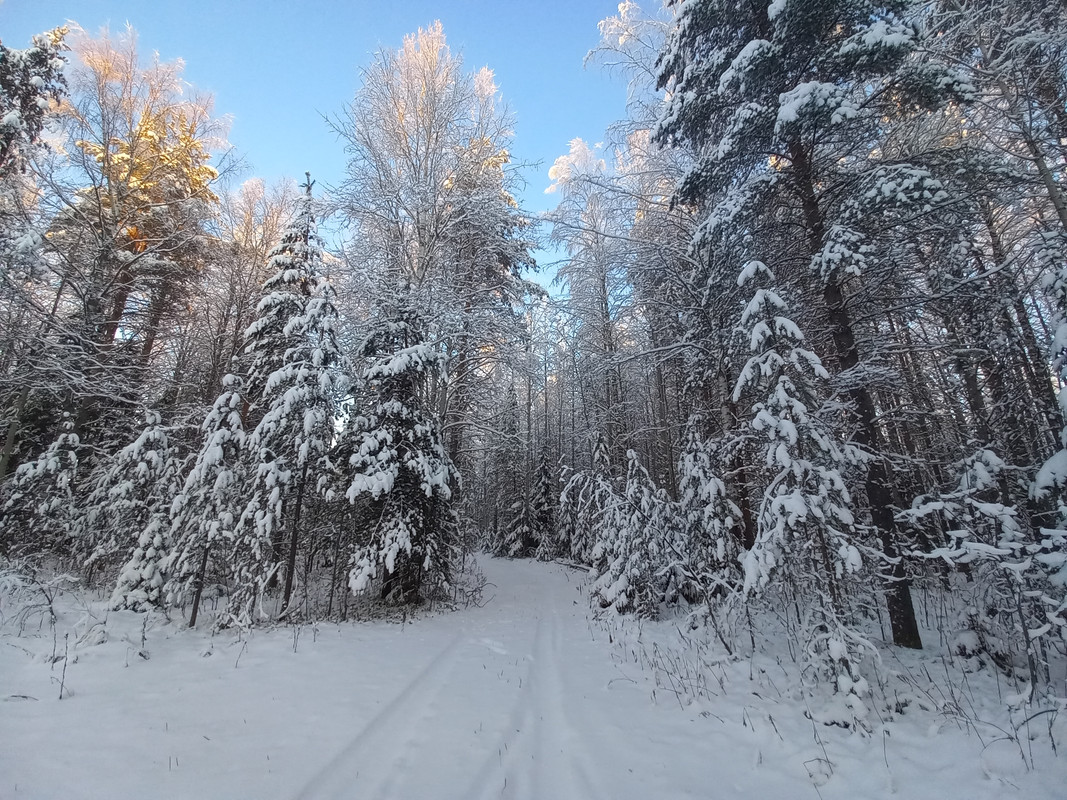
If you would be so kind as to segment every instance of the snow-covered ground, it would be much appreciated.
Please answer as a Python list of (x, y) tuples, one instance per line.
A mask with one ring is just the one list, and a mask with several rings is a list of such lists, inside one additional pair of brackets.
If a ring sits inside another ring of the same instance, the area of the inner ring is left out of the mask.
[(977, 722), (988, 697), (972, 687), (959, 695), (978, 699), (971, 716), (912, 707), (892, 720), (874, 721), (869, 735), (811, 722), (804, 697), (773, 659), (725, 661), (717, 671), (702, 674), (698, 701), (670, 681), (695, 682), (679, 662), (675, 679), (657, 670), (676, 657), (661, 648), (673, 627), (608, 624), (591, 621), (583, 575), (560, 565), (485, 559), (481, 564), (490, 582), (483, 605), (408, 622), (312, 625), (216, 636), (128, 612), (110, 614), (105, 627), (67, 596), (56, 629), (35, 619), (20, 635), (9, 604), (0, 639), (0, 798), (457, 798), (526, 798), (600, 800), (691, 798), (1057, 798), (1067, 793), (1067, 755), (1052, 755), (1047, 725), (1062, 746), (1063, 715), (1043, 714), (1014, 736)]

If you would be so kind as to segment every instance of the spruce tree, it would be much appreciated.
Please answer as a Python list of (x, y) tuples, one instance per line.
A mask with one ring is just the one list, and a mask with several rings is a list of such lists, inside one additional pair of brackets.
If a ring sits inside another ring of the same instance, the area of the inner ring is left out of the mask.
[(521, 557), (529, 555), (533, 538), (527, 489), (523, 485), (522, 440), (519, 434), (519, 412), (518, 399), (513, 386), (509, 386), (506, 393), (500, 433), (501, 440), (494, 454), (496, 465), (498, 522), (490, 546), (490, 552), (498, 556)]
[(417, 604), (448, 581), (457, 528), (451, 488), (457, 477), (442, 443), (438, 420), (425, 405), (426, 385), (441, 375), (442, 355), (427, 338), (412, 286), (387, 287), (360, 351), (367, 364), (362, 373), (355, 411), (345, 434), (345, 450), (351, 454), (344, 469), (351, 478), (346, 494), (349, 501), (362, 509), (366, 524), (362, 542), (353, 553), (349, 584), (354, 593), (366, 592), (372, 580), (379, 579), (381, 599), (393, 604)]
[(733, 400), (753, 399), (750, 427), (762, 439), (763, 495), (758, 512), (756, 539), (751, 549), (741, 554), (744, 592), (752, 595), (787, 586), (800, 593), (799, 603), (810, 611), (803, 642), (809, 655), (836, 681), (846, 694), (860, 693), (848, 701), (857, 710), (862, 706), (856, 647), (866, 643), (847, 626), (843, 579), (862, 568), (861, 546), (851, 508), (852, 502), (841, 473), (850, 463), (849, 453), (820, 415), (828, 375), (817, 355), (805, 347), (803, 334), (789, 316), (789, 307), (772, 284), (774, 276), (762, 262), (748, 262), (738, 279), (739, 285), (756, 282), (756, 288), (740, 319), (752, 354), (742, 369), (734, 391)]
[(560, 498), (561, 515), (569, 556), (577, 562), (587, 564), (597, 568), (598, 574), (606, 568), (606, 555), (613, 545), (614, 529), (601, 523), (609, 519), (617, 505), (618, 499), (612, 483), (608, 450), (603, 436), (596, 432), (594, 439), (591, 470), (574, 470), (566, 479)]
[(537, 546), (533, 525), (531, 503), (529, 498), (524, 492), (516, 499), (508, 510), (507, 521), (503, 530), (503, 546), (504, 554), (512, 558), (527, 558), (533, 555)]
[(248, 541), (271, 542), (279, 552), (288, 527), (288, 546), (284, 558), (285, 578), (281, 612), (289, 613), (300, 541), (302, 514), (308, 495), (318, 490), (319, 479), (328, 477), (331, 467), (327, 456), (332, 446), (339, 405), (347, 390), (345, 360), (338, 345), (336, 330), (338, 316), (332, 286), (322, 273), (322, 250), (312, 198), (312, 182), (309, 174), (295, 219), (271, 253), (267, 267), (274, 273), (265, 281), (257, 318), (246, 331), (245, 357), (250, 363), (247, 380), (250, 419), (257, 422), (247, 435), (247, 452), (254, 465), (255, 494), (245, 509), (240, 524), (252, 528), (240, 535), (252, 538)]
[(531, 517), (534, 538), (537, 543), (536, 556), (539, 560), (551, 560), (563, 554), (563, 544), (560, 539), (559, 528), (557, 523), (559, 488), (549, 457), (548, 447), (543, 447), (540, 455), (531, 504)]
[(60, 552), (69, 548), (72, 528), (81, 513), (78, 508), (79, 438), (73, 431), (73, 421), (68, 414), (64, 414), (59, 436), (35, 459), (19, 466), (12, 480), (5, 488), (5, 498), (0, 517), (0, 551), (8, 555), (35, 553)]
[(177, 491), (179, 466), (159, 414), (149, 410), (146, 414), (146, 426), (137, 439), (121, 451), (106, 472), (98, 489), (106, 489), (106, 497), (94, 510), (95, 536), (98, 542), (96, 553), (106, 558), (107, 553), (118, 549), (132, 534), (134, 542), (126, 561), (119, 571), (118, 580), (110, 601), (110, 608), (143, 611), (166, 605), (165, 585), (167, 568), (171, 557), (170, 522), (170, 503)]
[(683, 567), (686, 576), (706, 598), (728, 596), (739, 588), (739, 553), (742, 536), (736, 531), (741, 522), (741, 510), (730, 498), (725, 481), (720, 476), (724, 471), (723, 442), (707, 438), (702, 417), (697, 413), (688, 421), (685, 448), (681, 456), (678, 513), (687, 562)]
[[(817, 355), (804, 346), (804, 336), (790, 318), (787, 304), (772, 286), (756, 288), (740, 319), (754, 353), (742, 369), (734, 391), (734, 402), (754, 396), (750, 426), (763, 440), (763, 464), (769, 477), (759, 511), (757, 535), (753, 548), (742, 555), (746, 592), (766, 587), (777, 569), (796, 569), (801, 574), (819, 574), (835, 603), (840, 603), (837, 582), (844, 569), (859, 568), (859, 550), (855, 546), (851, 500), (840, 471), (846, 464), (846, 455), (830, 427), (817, 416), (821, 405), (819, 384), (830, 379)], [(773, 276), (762, 262), (749, 262), (738, 281), (743, 284), (759, 277), (773, 280)]]
[(604, 568), (593, 586), (592, 593), (602, 607), (621, 612), (631, 611), (643, 617), (656, 617), (665, 598), (670, 571), (662, 567), (671, 562), (676, 543), (673, 506), (663, 492), (656, 489), (633, 449), (627, 452), (628, 468), (624, 495), (615, 499), (608, 513), (601, 518), (601, 529), (609, 533), (601, 545), (604, 551)]
[(250, 620), (248, 601), (257, 595), (256, 577), (263, 574), (262, 560), (270, 554), (257, 540), (239, 537), (237, 523), (245, 503), (248, 477), (245, 455), (245, 434), (242, 417), (244, 401), (242, 380), (237, 374), (229, 374), (223, 378), (223, 389), (201, 426), (202, 442), (200, 450), (171, 509), (173, 547), (175, 554), (169, 587), (170, 603), (181, 604), (191, 595), (190, 627), (195, 626), (209, 561), (213, 556), (224, 571), (247, 572), (253, 579), (252, 587), (237, 582), (229, 588), (233, 600), (229, 613), (244, 625)]

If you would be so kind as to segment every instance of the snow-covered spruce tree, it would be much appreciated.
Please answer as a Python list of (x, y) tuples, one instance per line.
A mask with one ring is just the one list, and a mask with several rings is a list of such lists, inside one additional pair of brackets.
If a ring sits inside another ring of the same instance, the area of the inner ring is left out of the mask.
[[(828, 376), (818, 356), (804, 346), (804, 336), (789, 316), (789, 307), (771, 284), (775, 277), (762, 262), (750, 261), (742, 270), (737, 283), (761, 283), (767, 288), (756, 288), (741, 317), (741, 328), (747, 335), (752, 355), (742, 369), (734, 390), (734, 402), (753, 398), (751, 427), (763, 440), (762, 466), (766, 480), (757, 517), (756, 541), (751, 549), (742, 554), (743, 590), (750, 595), (789, 588), (799, 593), (798, 606), (809, 609), (802, 643), (820, 671), (833, 677), (846, 695), (862, 685), (856, 668), (857, 648), (865, 641), (846, 625), (843, 577), (860, 569), (862, 561), (848, 492), (841, 475), (849, 454), (818, 415)], [(866, 713), (858, 696), (851, 701), (857, 716)]]
[(613, 514), (619, 499), (612, 484), (609, 456), (604, 437), (597, 432), (594, 439), (591, 470), (574, 470), (569, 476), (564, 474), (565, 483), (560, 496), (560, 513), (568, 539), (565, 543), (569, 551), (569, 556), (577, 562), (600, 568), (606, 568), (605, 553), (611, 549), (613, 533), (602, 525)]
[(519, 498), (515, 500), (507, 511), (506, 523), (503, 532), (503, 544), (504, 554), (512, 558), (528, 558), (535, 553), (537, 546), (532, 518), (532, 511), (530, 498), (524, 492)]
[(567, 494), (566, 489), (569, 484), (567, 477), (567, 467), (561, 464), (561, 479), (563, 483), (559, 497), (559, 503), (557, 521), (559, 536), (559, 557), (573, 559), (572, 543), (576, 541), (578, 534), (578, 507), (577, 498)]
[(536, 557), (540, 560), (551, 560), (563, 554), (565, 543), (561, 540), (557, 523), (558, 501), (558, 481), (549, 459), (548, 448), (542, 446), (531, 503), (531, 519), (534, 537), (537, 542)]
[(62, 52), (68, 49), (63, 41), (68, 32), (66, 26), (33, 36), (32, 46), (23, 50), (14, 50), (0, 44), (0, 181), (12, 172), (23, 168), (28, 157), (28, 151), (39, 139), (50, 104), (57, 102), (66, 94), (66, 81), (62, 73), (66, 62)]
[[(671, 0), (679, 13), (660, 64), (660, 86), (670, 92), (653, 139), (692, 147), (697, 161), (675, 193), (678, 200), (703, 206), (703, 219), (694, 244), (717, 255), (734, 250), (723, 266), (750, 258), (746, 237), (756, 230), (800, 230), (804, 234), (781, 239), (791, 258), (817, 275), (821, 302), (816, 306), (835, 352), (837, 369), (851, 405), (855, 442), (875, 456), (866, 461), (866, 507), (887, 560), (885, 592), (894, 641), (901, 646), (922, 647), (894, 517), (893, 477), (884, 458), (888, 445), (870, 382), (860, 376), (869, 353), (861, 351), (854, 294), (849, 287), (882, 257), (886, 266), (896, 263), (884, 232), (894, 231), (915, 214), (928, 212), (946, 198), (928, 168), (888, 158), (876, 146), (888, 123), (970, 95), (971, 87), (957, 72), (911, 58), (921, 43), (921, 33), (907, 18), (909, 1), (844, 0), (820, 3), (797, 0), (739, 4), (725, 0)], [(724, 272), (714, 278), (725, 286), (729, 276)]]
[(496, 474), (496, 523), (489, 539), (488, 546), (491, 553), (498, 556), (523, 557), (532, 554), (533, 538), (527, 493), (523, 483), (523, 441), (519, 434), (519, 411), (517, 395), (513, 386), (509, 384), (505, 396), (500, 431), (500, 441), (494, 453), (494, 466)]
[(135, 441), (122, 450), (112, 462), (97, 490), (106, 489), (106, 500), (94, 508), (94, 535), (98, 543), (93, 555), (103, 558), (124, 545), (132, 536), (134, 541), (125, 564), (120, 569), (117, 582), (109, 604), (111, 608), (144, 611), (165, 606), (166, 569), (171, 555), (169, 508), (178, 487), (179, 466), (159, 414), (154, 411), (146, 411), (146, 427)]
[(399, 281), (397, 285), (383, 287), (380, 303), (360, 351), (366, 361), (357, 395), (357, 408), (344, 435), (344, 450), (351, 453), (345, 472), (352, 476), (346, 494), (365, 522), (362, 539), (353, 554), (348, 584), (354, 593), (366, 592), (372, 580), (379, 579), (381, 599), (394, 604), (418, 604), (450, 579), (451, 549), (457, 530), (456, 514), (451, 505), (451, 484), (458, 478), (442, 444), (438, 421), (426, 407), (427, 385), (443, 368), (441, 352), (427, 339), (412, 286)]
[(663, 491), (656, 488), (633, 449), (627, 452), (628, 465), (625, 492), (613, 507), (611, 513), (601, 518), (600, 529), (608, 534), (603, 545), (606, 552), (606, 566), (593, 585), (592, 595), (603, 608), (611, 608), (618, 612), (632, 612), (644, 617), (655, 618), (667, 597), (668, 586), (673, 573), (670, 567), (679, 560), (676, 521), (673, 504)]
[(195, 626), (206, 575), (212, 558), (224, 573), (232, 573), (229, 613), (238, 625), (251, 623), (253, 607), (261, 588), (258, 581), (266, 571), (264, 561), (269, 558), (269, 541), (264, 542), (252, 535), (239, 535), (237, 523), (246, 502), (247, 466), (243, 420), (243, 382), (238, 375), (230, 374), (223, 378), (223, 389), (201, 426), (202, 446), (171, 507), (172, 537), (174, 556), (168, 588), (168, 603), (180, 605), (191, 597), (189, 627)]
[(741, 587), (738, 551), (743, 538), (736, 529), (741, 523), (741, 511), (728, 495), (726, 484), (720, 476), (723, 471), (721, 454), (722, 442), (708, 439), (702, 430), (704, 426), (701, 416), (697, 413), (689, 420), (686, 433), (686, 442), (679, 466), (679, 490), (678, 513), (681, 539), (685, 544), (686, 562), (683, 566), (686, 578), (694, 583), (710, 605), (712, 598), (722, 598), (730, 595)]
[(263, 285), (264, 295), (257, 308), (258, 317), (246, 331), (245, 357), (249, 363), (246, 391), (250, 403), (246, 452), (253, 465), (253, 494), (240, 519), (237, 543), (249, 563), (242, 568), (249, 576), (267, 562), (261, 561), (264, 544), (270, 542), (280, 561), (284, 536), (289, 536), (284, 560), (285, 574), (281, 613), (289, 613), (301, 535), (302, 512), (308, 494), (317, 491), (320, 478), (327, 478), (332, 468), (327, 457), (333, 444), (340, 403), (347, 391), (345, 360), (336, 338), (337, 317), (332, 286), (322, 273), (322, 250), (312, 198), (312, 182), (308, 176), (295, 218), (269, 257), (268, 268), (274, 272)]
[(37, 459), (20, 465), (10, 483), (5, 488), (5, 498), (0, 515), (0, 553), (10, 556), (37, 553), (58, 553), (68, 548), (72, 525), (79, 514), (76, 495), (79, 463), (79, 438), (73, 431), (73, 421), (68, 414), (64, 414), (60, 434)]

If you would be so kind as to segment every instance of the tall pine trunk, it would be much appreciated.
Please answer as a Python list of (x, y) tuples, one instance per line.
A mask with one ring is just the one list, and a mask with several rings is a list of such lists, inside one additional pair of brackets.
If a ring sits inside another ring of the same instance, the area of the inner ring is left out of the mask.
[[(884, 574), (887, 606), (894, 644), (920, 650), (922, 645), (908, 579), (898, 541), (893, 508), (892, 477), (882, 456), (883, 442), (877, 423), (877, 411), (871, 394), (865, 386), (856, 386), (847, 391), (853, 406), (853, 414), (857, 429), (855, 437), (857, 443), (874, 455), (866, 469), (865, 486), (871, 520), (876, 530), (882, 552), (889, 567), (888, 574)], [(839, 370), (845, 372), (859, 365), (859, 356), (854, 329), (848, 309), (845, 291), (837, 272), (823, 277), (823, 295)], [(809, 255), (814, 257), (822, 251), (825, 227), (815, 190), (815, 185), (808, 153), (800, 142), (792, 141), (788, 148), (798, 192), (800, 196), (809, 246)]]

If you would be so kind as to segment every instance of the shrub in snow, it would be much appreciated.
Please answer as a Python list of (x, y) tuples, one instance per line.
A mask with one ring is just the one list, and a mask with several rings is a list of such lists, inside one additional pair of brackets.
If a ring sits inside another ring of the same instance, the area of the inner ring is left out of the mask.
[(1017, 483), (1022, 470), (1006, 463), (992, 448), (982, 447), (956, 464), (957, 484), (953, 489), (919, 496), (899, 517), (906, 522), (944, 532), (932, 547), (910, 555), (953, 566), (965, 574), (967, 579), (954, 588), (969, 599), (959, 616), (956, 636), (959, 654), (966, 659), (985, 657), (1007, 673), (1024, 675), (1031, 681), (1031, 693), (1049, 684), (1049, 648), (1057, 649), (1067, 626), (1067, 602), (1063, 588), (1067, 582), (1067, 529), (1034, 526), (1035, 507), (1055, 485), (1046, 482), (1048, 462), (1031, 488), (1033, 498), (1028, 506), (1014, 503), (1009, 487)]

